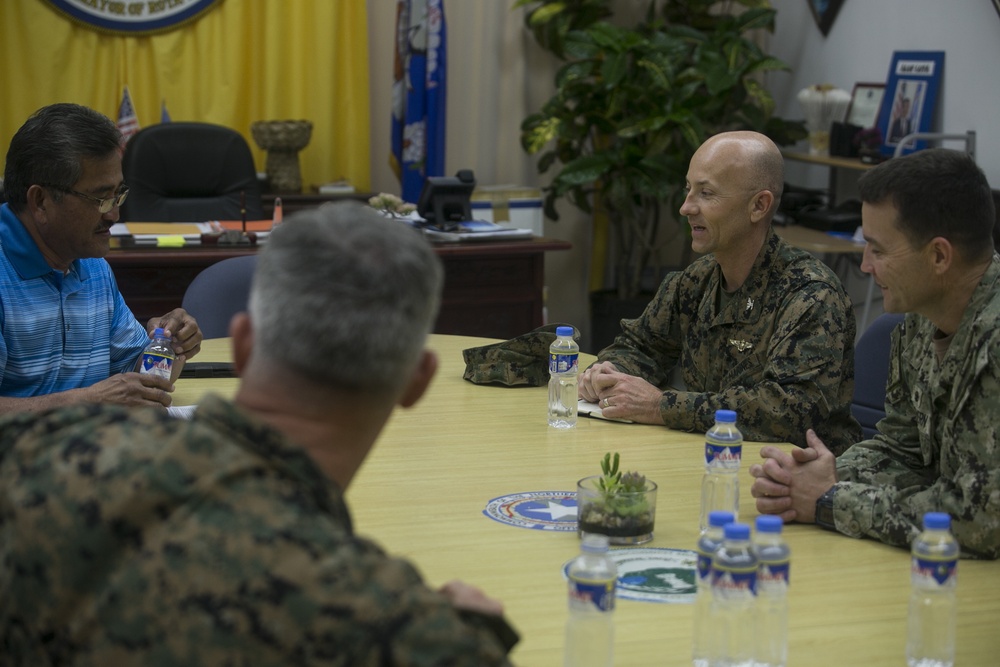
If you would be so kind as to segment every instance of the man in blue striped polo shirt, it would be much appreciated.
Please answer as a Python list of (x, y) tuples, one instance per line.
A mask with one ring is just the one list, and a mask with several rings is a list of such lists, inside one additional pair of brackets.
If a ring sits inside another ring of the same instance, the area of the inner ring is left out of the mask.
[(0, 413), (41, 409), (78, 402), (106, 402), (133, 405), (169, 405), (173, 382), (133, 372), (155, 326), (169, 330), (178, 356), (174, 366), (174, 379), (185, 361), (199, 351), (202, 335), (195, 320), (180, 308), (149, 322), (145, 327), (136, 320), (122, 298), (109, 265), (102, 259), (110, 249), (110, 229), (127, 194), (121, 171), (121, 134), (109, 118), (77, 104), (53, 104), (36, 111), (14, 135), (7, 153), (4, 176), (5, 203), (0, 208)]

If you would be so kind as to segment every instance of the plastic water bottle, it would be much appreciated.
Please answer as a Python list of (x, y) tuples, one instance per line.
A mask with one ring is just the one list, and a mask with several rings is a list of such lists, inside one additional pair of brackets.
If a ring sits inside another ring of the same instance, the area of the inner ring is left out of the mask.
[(574, 329), (568, 326), (561, 326), (556, 329), (557, 338), (551, 345), (549, 351), (549, 367), (550, 377), (548, 391), (548, 426), (560, 429), (575, 428), (577, 421), (578, 391), (578, 360), (580, 349), (573, 337)]
[(710, 664), (714, 667), (752, 667), (754, 663), (754, 623), (756, 595), (756, 581), (758, 561), (750, 542), (750, 526), (739, 523), (730, 523), (724, 526), (724, 538), (713, 558), (711, 577), (712, 585), (712, 595), (709, 617), (711, 629), (709, 652)]
[(172, 367), (175, 357), (171, 344), (171, 338), (167, 336), (162, 328), (157, 327), (154, 331), (152, 339), (143, 351), (141, 359), (140, 373), (154, 375), (170, 381)]
[(737, 412), (729, 410), (717, 410), (715, 414), (715, 424), (706, 434), (705, 457), (705, 472), (702, 483), (701, 514), (700, 528), (703, 532), (708, 526), (709, 513), (716, 510), (729, 511), (738, 519), (739, 497), (739, 482), (738, 475), (740, 466), (743, 438), (736, 426)]
[(956, 587), (959, 546), (950, 532), (951, 518), (947, 513), (926, 513), (923, 520), (924, 531), (911, 543), (911, 596), (909, 606), (906, 658), (908, 667), (951, 667), (954, 663), (956, 627)]
[(617, 571), (615, 564), (608, 554), (609, 543), (608, 536), (588, 533), (583, 535), (580, 554), (570, 565), (568, 571), (568, 598), (569, 616), (566, 628), (564, 659), (564, 667), (611, 667), (613, 663), (613, 646), (614, 634), (613, 617)]
[(710, 617), (711, 593), (711, 573), (712, 559), (723, 540), (724, 526), (734, 521), (733, 513), (724, 511), (712, 511), (709, 516), (709, 526), (701, 535), (697, 544), (697, 590), (694, 607), (693, 650), (692, 649), (693, 666), (698, 667), (707, 667), (709, 663), (709, 649), (711, 644), (712, 628)]
[(780, 517), (768, 515), (757, 516), (753, 544), (758, 561), (757, 580), (757, 596), (755, 664), (759, 667), (785, 667), (787, 660), (788, 592), (790, 568), (790, 550), (782, 535), (783, 522)]

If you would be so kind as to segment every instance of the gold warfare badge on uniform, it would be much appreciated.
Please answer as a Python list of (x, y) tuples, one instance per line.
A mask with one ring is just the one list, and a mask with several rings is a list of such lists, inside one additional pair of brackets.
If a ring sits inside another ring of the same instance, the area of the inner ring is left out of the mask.
[(483, 511), (484, 515), (500, 523), (530, 529), (563, 532), (575, 532), (577, 528), (577, 508), (576, 493), (572, 491), (535, 491), (501, 496), (490, 500)]

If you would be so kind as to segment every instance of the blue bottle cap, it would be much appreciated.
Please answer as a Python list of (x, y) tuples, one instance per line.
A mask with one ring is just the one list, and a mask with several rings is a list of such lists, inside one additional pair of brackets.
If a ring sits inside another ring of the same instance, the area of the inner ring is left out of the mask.
[(781, 533), (783, 525), (783, 521), (780, 517), (772, 515), (761, 515), (756, 518), (756, 529), (758, 532), (769, 533)]
[(724, 537), (728, 540), (748, 540), (750, 536), (750, 526), (742, 523), (730, 523), (724, 526)]
[(731, 523), (734, 521), (734, 516), (732, 512), (718, 510), (709, 512), (709, 525), (715, 527), (721, 527)]
[(951, 519), (950, 514), (938, 512), (929, 512), (924, 515), (923, 523), (925, 529), (940, 530), (948, 530), (950, 527)]
[(735, 411), (731, 410), (724, 410), (720, 409), (715, 412), (715, 420), (719, 422), (728, 423), (735, 423), (737, 419), (737, 415)]
[(570, 326), (559, 326), (556, 330), (556, 335), (559, 337), (572, 337), (574, 333), (574, 328)]
[(164, 335), (164, 329), (160, 327), (156, 327), (158, 328), (155, 328), (153, 333), (154, 337), (163, 337)]

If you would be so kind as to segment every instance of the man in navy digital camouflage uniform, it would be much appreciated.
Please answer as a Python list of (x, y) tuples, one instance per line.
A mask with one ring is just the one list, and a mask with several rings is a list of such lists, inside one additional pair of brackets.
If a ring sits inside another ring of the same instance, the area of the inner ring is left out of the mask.
[(761, 449), (766, 462), (750, 466), (758, 511), (780, 515), (787, 521), (814, 522), (852, 537), (868, 537), (905, 548), (919, 531), (926, 511), (950, 513), (953, 531), (966, 557), (997, 558), (1000, 554), (1000, 265), (992, 240), (995, 215), (989, 183), (970, 155), (946, 149), (932, 149), (888, 161), (863, 175), (859, 181), (866, 246), (862, 267), (882, 289), (885, 311), (908, 314), (893, 333), (885, 404), (886, 417), (878, 423), (875, 438), (857, 443), (835, 460), (820, 437), (810, 431), (808, 448), (787, 453), (771, 447)]

